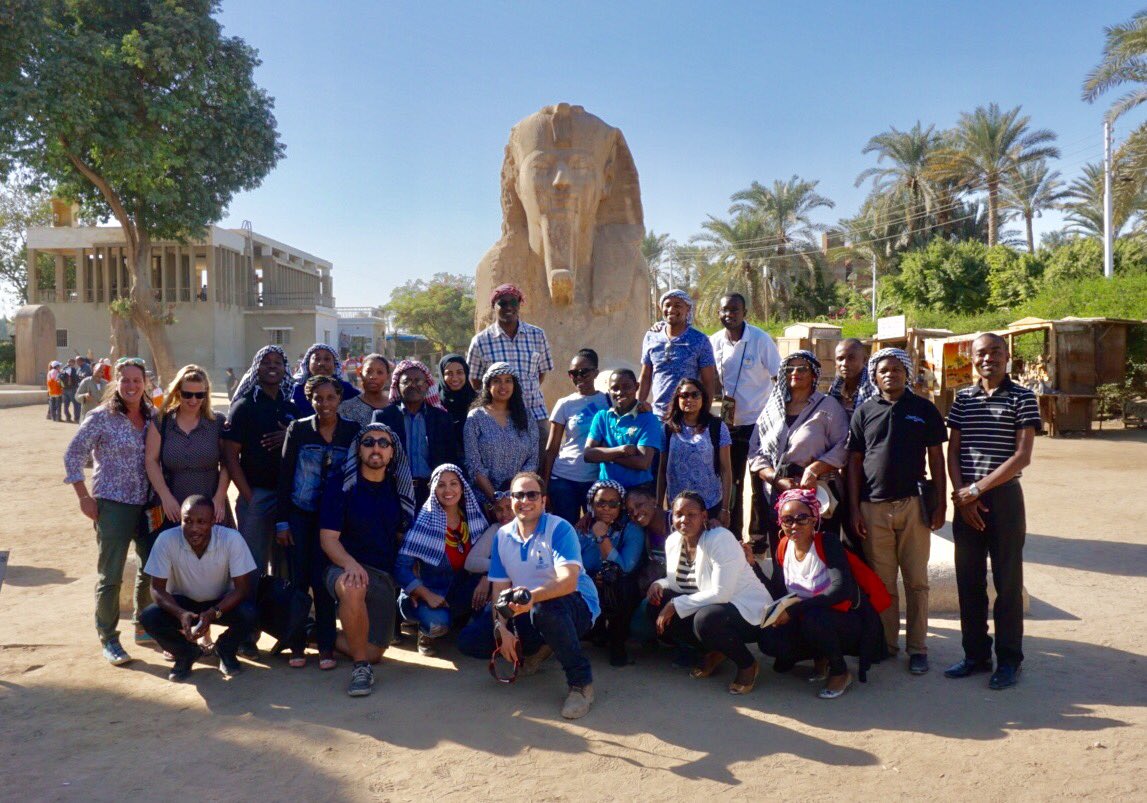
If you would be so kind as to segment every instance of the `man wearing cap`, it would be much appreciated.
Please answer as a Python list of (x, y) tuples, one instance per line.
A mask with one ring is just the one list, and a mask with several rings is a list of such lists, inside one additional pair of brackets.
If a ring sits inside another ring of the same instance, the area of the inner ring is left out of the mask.
[[(876, 352), (867, 365), (866, 376), (871, 377), (877, 392), (859, 405), (851, 419), (849, 438), (848, 499), (853, 530), (861, 540), (864, 554), (892, 597), (892, 603), (881, 615), (887, 649), (892, 655), (898, 651), (899, 621), (897, 574), (902, 575), (906, 597), (906, 644), (911, 674), (927, 673), (928, 569), (931, 532), (943, 526), (946, 509), (946, 470), (942, 444), (948, 439), (943, 419), (933, 403), (911, 392), (906, 383), (914, 374), (911, 358), (901, 349), (890, 348)], [(931, 488), (925, 482), (925, 461), (932, 479)]]
[(501, 284), (491, 292), (489, 302), (495, 313), (495, 322), (473, 336), (467, 354), (472, 384), (475, 390), (481, 390), (481, 378), (488, 367), (495, 362), (506, 362), (511, 366), (521, 385), (526, 408), (538, 423), (539, 439), (539, 465), (544, 451), (548, 430), (544, 423), (548, 415), (540, 385), (546, 373), (553, 370), (554, 365), (549, 344), (543, 329), (519, 320), (520, 308), (524, 301), (523, 293), (513, 284)]
[(638, 401), (644, 403), (648, 402), (652, 390), (652, 412), (660, 418), (671, 403), (676, 385), (683, 378), (698, 379), (709, 394), (710, 399), (714, 397), (716, 376), (713, 349), (708, 338), (700, 331), (692, 327), (694, 302), (690, 296), (681, 290), (670, 290), (661, 297), (659, 305), (663, 316), (644, 336), (641, 359), (642, 365), (638, 383)]

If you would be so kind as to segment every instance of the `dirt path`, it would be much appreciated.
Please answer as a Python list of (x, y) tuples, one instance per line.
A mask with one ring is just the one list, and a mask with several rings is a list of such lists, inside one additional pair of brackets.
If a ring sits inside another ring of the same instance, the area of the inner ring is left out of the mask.
[(1147, 496), (1147, 432), (1107, 432), (1087, 440), (1037, 440), (1034, 465), (1025, 473), (1029, 526), (1026, 583), (1032, 597), (1022, 684), (1007, 693), (990, 693), (983, 678), (949, 682), (939, 670), (960, 657), (958, 620), (934, 617), (930, 637), (933, 672), (917, 679), (906, 674), (904, 659), (874, 667), (869, 682), (835, 702), (818, 701), (799, 673), (779, 676), (766, 669), (751, 696), (733, 699), (724, 691), (731, 668), (714, 680), (696, 681), (670, 668), (668, 654), (637, 652), (638, 665), (618, 670), (593, 652), (598, 704), (587, 718), (571, 725), (557, 715), (564, 688), (559, 669), (551, 664), (538, 676), (505, 688), (491, 681), (483, 664), (446, 649), (441, 658), (422, 658), (408, 645), (389, 652), (373, 697), (346, 698), (347, 663), (332, 673), (288, 670), (284, 662), (249, 664), (246, 675), (227, 683), (209, 666), (199, 665), (190, 684), (170, 684), (160, 655), (125, 643), (139, 660), (123, 670), (103, 664), (92, 628), (95, 540), (63, 479), (61, 453), (74, 427), (46, 422), (41, 408), (0, 409), (0, 549), (12, 553), (0, 593), (0, 799), (101, 800), (180, 796), (204, 799), (445, 799), (505, 797), (533, 800), (777, 796), (809, 799), (1078, 797), (1138, 798), (1147, 779)]

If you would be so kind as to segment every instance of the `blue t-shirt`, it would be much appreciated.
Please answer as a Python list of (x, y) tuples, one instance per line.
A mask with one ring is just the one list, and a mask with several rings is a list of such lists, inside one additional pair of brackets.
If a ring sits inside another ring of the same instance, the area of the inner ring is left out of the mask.
[(518, 525), (516, 520), (501, 527), (494, 535), (488, 579), (492, 582), (509, 582), (512, 587), (523, 586), (529, 588), (539, 587), (556, 579), (556, 567), (575, 563), (579, 568), (577, 588), (585, 601), (594, 621), (600, 613), (600, 605), (595, 585), (586, 572), (582, 560), (579, 539), (573, 526), (560, 517), (543, 513), (532, 535), (524, 543), (518, 536)]
[(652, 408), (655, 415), (660, 418), (672, 401), (673, 392), (678, 382), (684, 378), (699, 379), (702, 368), (716, 365), (711, 342), (702, 332), (690, 326), (678, 337), (670, 337), (667, 326), (660, 331), (647, 331), (643, 339), (641, 363), (652, 367)]
[[(656, 450), (660, 448), (663, 436), (662, 425), (652, 413), (638, 413), (636, 403), (627, 414), (620, 415), (613, 409), (598, 411), (590, 426), (588, 439), (601, 446), (614, 447), (628, 444), (651, 447)], [(655, 459), (645, 471), (629, 468), (614, 462), (599, 463), (599, 479), (613, 479), (627, 488), (653, 482)]]
[(611, 542), (614, 550), (603, 560), (600, 547), (593, 532), (579, 534), (583, 564), (589, 576), (595, 575), (602, 567), (605, 559), (617, 564), (625, 574), (630, 574), (636, 569), (644, 552), (645, 542), (645, 534), (641, 527), (629, 520), (621, 531), (611, 531)]
[(398, 548), (398, 534), (402, 521), (402, 510), (396, 490), (390, 480), (378, 483), (368, 481), (360, 476), (348, 492), (342, 490), (342, 476), (333, 476), (325, 483), (319, 513), (319, 528), (339, 531), (341, 545), (358, 563), (393, 574)]

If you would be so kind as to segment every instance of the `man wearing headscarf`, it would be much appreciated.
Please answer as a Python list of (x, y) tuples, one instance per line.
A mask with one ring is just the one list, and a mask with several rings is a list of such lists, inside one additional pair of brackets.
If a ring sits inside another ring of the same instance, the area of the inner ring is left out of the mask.
[(319, 533), (322, 549), (333, 565), (324, 573), (327, 590), (338, 602), (343, 631), (337, 643), (339, 650), (354, 660), (348, 692), (349, 696), (368, 696), (375, 681), (371, 664), (378, 663), (391, 642), (396, 614), (396, 590), (393, 578), (400, 537), (410, 527), (414, 516), (413, 490), (406, 457), (395, 433), (384, 424), (371, 423), (361, 430), (348, 450), (342, 476), (332, 475), (325, 484), (319, 510)]
[(553, 370), (554, 365), (549, 343), (544, 330), (520, 320), (519, 313), (524, 297), (520, 289), (511, 284), (501, 284), (491, 291), (489, 302), (495, 313), (495, 322), (473, 336), (465, 359), (469, 364), (472, 387), (477, 391), (481, 391), (481, 378), (493, 363), (504, 362), (510, 365), (522, 388), (524, 402), (528, 412), (538, 422), (539, 440), (539, 465), (543, 454), (549, 428), (545, 424), (547, 411), (540, 385), (547, 373)]
[[(287, 426), (301, 415), (289, 397), (292, 384), (287, 372), (288, 358), (282, 347), (268, 344), (256, 353), (249, 368), (240, 380), (222, 432), (224, 461), (231, 479), (240, 494), (236, 509), (239, 529), (262, 573), (267, 567), (277, 519), (277, 490), (283, 440)], [(258, 655), (252, 640), (239, 651), (246, 656)]]
[[(897, 576), (902, 575), (906, 598), (906, 642), (910, 673), (920, 675), (929, 670), (925, 641), (928, 618), (928, 568), (931, 532), (943, 526), (946, 509), (946, 473), (943, 443), (948, 439), (943, 418), (931, 401), (912, 393), (907, 384), (914, 375), (911, 358), (902, 349), (886, 348), (872, 355), (866, 371), (878, 393), (859, 405), (852, 417), (848, 442), (849, 462), (847, 474), (849, 510), (853, 530), (861, 540), (865, 556), (892, 597), (892, 604), (880, 614), (889, 654), (897, 654), (900, 629)], [(926, 482), (925, 459), (932, 481)]]
[(424, 364), (414, 360), (401, 360), (393, 371), (390, 395), (391, 404), (373, 413), (372, 420), (386, 425), (398, 434), (408, 458), (414, 485), (416, 506), (421, 507), (429, 495), (429, 480), (435, 469), (442, 464), (459, 462), (460, 458), (453, 420), (442, 406), (433, 378)]
[(648, 403), (652, 390), (652, 412), (660, 418), (672, 401), (674, 390), (682, 378), (698, 379), (713, 399), (715, 391), (715, 360), (711, 343), (703, 333), (692, 327), (694, 302), (688, 294), (680, 290), (671, 290), (662, 295), (659, 304), (663, 317), (644, 335), (637, 397), (639, 402)]

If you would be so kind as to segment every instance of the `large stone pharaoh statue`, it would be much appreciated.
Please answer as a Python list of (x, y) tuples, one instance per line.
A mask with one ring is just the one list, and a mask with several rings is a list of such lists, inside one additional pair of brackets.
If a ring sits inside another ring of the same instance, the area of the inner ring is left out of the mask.
[(643, 334), (649, 325), (650, 291), (647, 267), (640, 250), (644, 227), (636, 167), (622, 133), (580, 107), (563, 103), (543, 108), (512, 127), (501, 175), (503, 234), (478, 265), (476, 280), (476, 325), (480, 328), (492, 322), (491, 308), (483, 303), (491, 289), (505, 282), (517, 285), (526, 294), (521, 319), (545, 328), (560, 377), (553, 377), (544, 384), (548, 404), (572, 390), (564, 380), (564, 368), (577, 349), (590, 346), (599, 352), (602, 367), (637, 366)]

